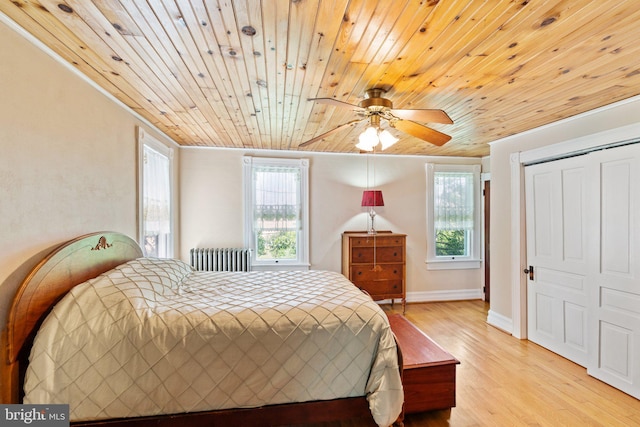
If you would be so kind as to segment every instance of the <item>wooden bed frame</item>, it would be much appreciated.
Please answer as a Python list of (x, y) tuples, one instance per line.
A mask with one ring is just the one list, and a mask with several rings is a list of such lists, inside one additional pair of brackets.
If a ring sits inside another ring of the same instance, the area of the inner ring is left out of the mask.
[[(19, 288), (10, 307), (6, 330), (2, 333), (2, 364), (0, 368), (4, 381), (1, 392), (2, 403), (20, 403), (22, 398), (22, 386), (29, 352), (36, 332), (52, 306), (74, 286), (109, 270), (120, 264), (143, 256), (141, 249), (135, 241), (124, 235), (112, 231), (84, 235), (63, 244), (46, 256), (28, 275)], [(153, 426), (157, 427), (183, 425), (193, 426), (238, 425), (268, 426), (326, 422), (360, 418), (372, 426), (376, 426), (369, 409), (368, 402), (364, 396), (326, 401), (318, 401), (265, 406), (261, 407), (166, 415), (70, 423), (75, 426), (129, 426), (134, 427)], [(394, 425), (402, 425), (402, 416)]]

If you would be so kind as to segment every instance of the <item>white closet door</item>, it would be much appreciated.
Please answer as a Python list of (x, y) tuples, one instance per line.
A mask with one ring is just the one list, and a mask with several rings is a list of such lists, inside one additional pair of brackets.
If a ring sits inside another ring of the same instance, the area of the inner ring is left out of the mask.
[(586, 277), (587, 273), (586, 174), (583, 156), (525, 167), (527, 253), (528, 265), (534, 270), (528, 281), (527, 296), (528, 300), (527, 317), (529, 339), (583, 366), (587, 365), (588, 356), (587, 309), (588, 291)]
[(589, 250), (590, 266), (589, 281), (591, 306), (589, 328), (591, 334), (588, 373), (640, 399), (640, 177), (640, 143), (628, 146), (594, 153), (588, 156), (595, 164), (590, 179), (589, 214), (593, 219), (589, 228)]

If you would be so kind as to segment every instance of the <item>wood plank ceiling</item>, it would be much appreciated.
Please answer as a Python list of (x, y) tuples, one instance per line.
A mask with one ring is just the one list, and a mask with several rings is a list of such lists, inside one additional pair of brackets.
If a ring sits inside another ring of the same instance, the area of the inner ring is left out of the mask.
[(640, 7), (636, 0), (561, 0), (557, 1), (455, 0), (135, 0), (7, 0), (0, 2), (2, 12), (181, 145), (343, 152), (357, 152), (357, 138), (367, 125), (366, 119), (301, 149), (298, 145), (346, 122), (361, 118), (353, 109), (312, 102), (307, 98), (329, 98), (357, 105), (369, 88), (382, 88), (396, 109), (444, 109), (455, 124), (425, 124), (453, 137), (442, 148), (391, 128), (400, 141), (384, 153), (465, 156), (489, 155), (488, 142), (640, 94)]

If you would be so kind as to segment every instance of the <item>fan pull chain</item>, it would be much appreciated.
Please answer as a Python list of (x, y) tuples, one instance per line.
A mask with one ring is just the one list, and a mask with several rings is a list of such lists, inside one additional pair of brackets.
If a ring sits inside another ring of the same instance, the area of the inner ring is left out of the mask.
[[(373, 267), (371, 271), (375, 272), (379, 272), (383, 270), (381, 266), (377, 264), (377, 244), (376, 239), (377, 235), (373, 233)], [(373, 179), (372, 177), (373, 183), (373, 188), (375, 188), (375, 146), (372, 154), (373, 158), (372, 168), (373, 170)], [(373, 223), (372, 226), (373, 228)]]

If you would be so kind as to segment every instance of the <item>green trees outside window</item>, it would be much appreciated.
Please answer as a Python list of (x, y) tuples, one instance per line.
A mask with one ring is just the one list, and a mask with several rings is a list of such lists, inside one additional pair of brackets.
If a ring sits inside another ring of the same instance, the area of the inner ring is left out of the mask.
[(279, 231), (274, 233), (262, 230), (258, 234), (258, 240), (257, 244), (258, 248), (258, 258), (263, 259), (296, 259), (297, 255), (297, 246), (296, 231)]
[(436, 256), (468, 256), (467, 250), (466, 239), (467, 233), (463, 230), (436, 230)]

